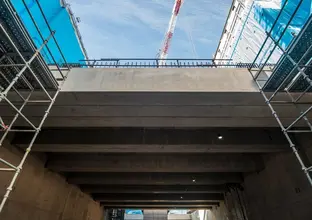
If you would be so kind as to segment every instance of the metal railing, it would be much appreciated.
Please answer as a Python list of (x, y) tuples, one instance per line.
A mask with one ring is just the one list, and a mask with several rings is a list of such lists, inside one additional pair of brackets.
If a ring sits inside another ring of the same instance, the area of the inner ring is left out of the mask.
[[(151, 58), (101, 58), (103, 59), (98, 59), (80, 60), (80, 63), (68, 63), (69, 67), (76, 68), (86, 67), (95, 68), (249, 68), (247, 69), (254, 68), (259, 68), (259, 64), (253, 63), (235, 63), (228, 59), (184, 59), (182, 58), (166, 59), (166, 63), (162, 65), (160, 64), (163, 59)], [(274, 64), (266, 64), (266, 66), (274, 66)]]

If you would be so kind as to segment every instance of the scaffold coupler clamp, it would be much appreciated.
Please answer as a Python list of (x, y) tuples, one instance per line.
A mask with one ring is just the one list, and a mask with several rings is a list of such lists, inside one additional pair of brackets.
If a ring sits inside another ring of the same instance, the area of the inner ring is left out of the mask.
[(4, 131), (8, 129), (8, 127), (3, 121), (0, 115), (0, 125), (1, 129), (0, 130), (3, 130)]

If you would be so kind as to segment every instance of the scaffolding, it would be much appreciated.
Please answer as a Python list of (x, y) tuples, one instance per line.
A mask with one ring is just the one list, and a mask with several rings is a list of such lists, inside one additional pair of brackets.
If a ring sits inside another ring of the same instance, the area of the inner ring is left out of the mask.
[[(42, 127), (60, 91), (60, 88), (64, 81), (69, 68), (61, 68), (54, 58), (48, 43), (53, 42), (57, 47), (60, 54), (63, 58), (64, 66), (67, 66), (65, 58), (54, 36), (55, 32), (51, 28), (45, 16), (38, 0), (34, 1), (40, 10), (46, 25), (49, 31), (49, 36), (44, 37), (24, 0), (23, 2), (29, 16), (36, 28), (42, 41), (41, 46), (36, 47), (11, 3), (9, 0), (0, 1), (0, 11), (1, 15), (0, 28), (0, 108), (7, 110), (0, 113), (0, 146), (2, 147), (5, 140), (10, 133), (25, 132), (32, 133), (32, 136), (26, 149), (18, 164), (14, 164), (0, 154), (0, 172), (12, 172), (12, 178), (7, 187), (0, 203), (0, 214), (4, 207), (22, 170), (23, 166)], [(26, 107), (35, 104), (45, 105), (46, 109), (39, 118), (33, 118), (24, 113)], [(44, 47), (54, 61), (54, 65), (59, 72), (52, 72), (44, 60), (41, 54)]]
[[(296, 7), (293, 8), (287, 24), (283, 24), (283, 28), (277, 37), (272, 37), (272, 32), (277, 25), (281, 24), (281, 15), (288, 1), (286, 0), (278, 14), (271, 28), (266, 34), (267, 35), (249, 70), (254, 80), (266, 102), (287, 140), (291, 149), (295, 155), (301, 167), (311, 186), (312, 186), (312, 180), (311, 176), (312, 166), (307, 166), (295, 141), (295, 136), (299, 134), (312, 132), (312, 126), (308, 118), (309, 114), (312, 109), (311, 95), (312, 89), (312, 67), (311, 63), (312, 59), (312, 17), (311, 15), (299, 33), (285, 49), (280, 46), (280, 42), (291, 23), (298, 13), (299, 8), (302, 4), (303, 0), (299, 1)], [(276, 107), (281, 105), (292, 106), (297, 112), (296, 117), (292, 120), (286, 120), (280, 117)], [(271, 56), (277, 49), (282, 51), (282, 55), (276, 65), (272, 68), (266, 68)], [(259, 61), (259, 55), (265, 50), (269, 48), (269, 52), (264, 60)]]

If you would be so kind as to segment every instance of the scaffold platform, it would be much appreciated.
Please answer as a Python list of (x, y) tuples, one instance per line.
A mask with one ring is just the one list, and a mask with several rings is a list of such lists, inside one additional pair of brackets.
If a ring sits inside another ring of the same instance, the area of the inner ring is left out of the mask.
[[(14, 78), (17, 73), (24, 68), (25, 68), (23, 75), (31, 85), (37, 90), (40, 86), (28, 68), (26, 68), (22, 58), (18, 53), (17, 50), (21, 52), (25, 60), (30, 60), (36, 52), (36, 47), (24, 26), (17, 15), (13, 7), (9, 1), (0, 1), (0, 15), (1, 13), (0, 25), (1, 29), (5, 29), (7, 33), (0, 35), (0, 86), (3, 88), (7, 88)], [(29, 65), (44, 87), (50, 90), (57, 90), (58, 84), (55, 78), (52, 74), (40, 53), (39, 53)], [(15, 87), (18, 89), (27, 89), (28, 87), (23, 80), (17, 80)], [(10, 42), (9, 36), (13, 42)]]

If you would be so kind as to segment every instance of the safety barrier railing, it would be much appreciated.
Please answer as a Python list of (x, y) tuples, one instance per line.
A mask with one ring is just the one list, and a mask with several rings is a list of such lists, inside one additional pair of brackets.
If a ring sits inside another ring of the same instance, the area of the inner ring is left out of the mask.
[[(91, 68), (258, 68), (260, 64), (252, 63), (235, 63), (228, 59), (186, 59), (178, 58), (166, 59), (163, 65), (160, 64), (163, 59), (149, 58), (104, 58), (100, 59), (81, 60), (80, 63), (71, 63), (65, 64), (72, 68), (90, 67)], [(272, 66), (275, 64), (266, 64), (266, 66)]]

